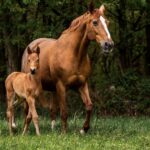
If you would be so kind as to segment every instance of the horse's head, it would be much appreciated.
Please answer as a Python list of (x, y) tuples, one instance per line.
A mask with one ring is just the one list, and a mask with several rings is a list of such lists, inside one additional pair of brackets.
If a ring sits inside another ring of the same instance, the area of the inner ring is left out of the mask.
[(27, 47), (28, 59), (28, 64), (30, 71), (31, 74), (35, 74), (37, 71), (39, 67), (39, 57), (40, 49), (38, 46), (35, 50), (31, 50), (30, 47)]
[(105, 8), (103, 4), (99, 9), (94, 9), (94, 7), (92, 6), (89, 7), (89, 21), (87, 25), (87, 35), (90, 40), (96, 40), (101, 46), (104, 53), (108, 53), (112, 51), (114, 44), (114, 43), (111, 37), (110, 33), (108, 29), (108, 23), (109, 23), (107, 19), (106, 19), (104, 14), (105, 10)]

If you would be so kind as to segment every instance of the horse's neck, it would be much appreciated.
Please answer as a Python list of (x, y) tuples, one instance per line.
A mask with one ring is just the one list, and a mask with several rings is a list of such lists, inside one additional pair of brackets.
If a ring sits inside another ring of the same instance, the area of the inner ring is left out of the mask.
[(81, 40), (80, 43), (79, 49), (77, 51), (77, 56), (79, 64), (82, 62), (83, 58), (87, 56), (87, 49), (89, 44), (89, 40), (88, 40), (86, 31), (85, 31), (81, 39), (79, 40)]
[[(82, 62), (82, 58), (86, 57), (87, 53), (87, 49), (89, 42), (88, 38), (87, 37), (86, 31), (86, 27), (84, 24), (84, 27), (80, 27), (81, 28), (74, 31), (67, 33), (61, 36), (60, 39), (61, 41), (64, 37), (65, 39), (66, 45), (69, 49), (73, 51), (75, 56), (80, 64), (81, 60)], [(80, 29), (82, 28), (82, 30)]]

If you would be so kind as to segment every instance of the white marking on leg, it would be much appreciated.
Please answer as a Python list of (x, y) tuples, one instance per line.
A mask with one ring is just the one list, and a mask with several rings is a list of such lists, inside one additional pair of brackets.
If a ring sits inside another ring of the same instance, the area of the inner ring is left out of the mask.
[(52, 120), (51, 125), (51, 129), (54, 130), (56, 122), (55, 120)]
[(12, 124), (12, 128), (16, 129), (17, 127), (15, 123), (13, 122)]
[(85, 133), (85, 132), (82, 128), (80, 131), (81, 136), (82, 135), (86, 134)]
[(111, 36), (106, 24), (105, 20), (103, 16), (100, 16), (100, 20), (107, 34), (109, 40), (110, 38), (111, 40)]

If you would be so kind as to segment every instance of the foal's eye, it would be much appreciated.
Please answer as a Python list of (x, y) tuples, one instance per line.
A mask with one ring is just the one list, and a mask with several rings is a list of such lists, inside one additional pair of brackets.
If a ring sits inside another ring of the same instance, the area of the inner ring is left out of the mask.
[(93, 25), (96, 26), (98, 25), (98, 21), (97, 20), (93, 20)]

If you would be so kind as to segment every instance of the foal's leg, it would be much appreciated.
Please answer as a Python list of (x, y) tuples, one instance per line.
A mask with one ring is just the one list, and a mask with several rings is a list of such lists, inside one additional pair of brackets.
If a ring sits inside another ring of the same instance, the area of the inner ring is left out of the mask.
[(24, 102), (24, 106), (25, 118), (24, 125), (23, 134), (22, 132), (23, 136), (27, 131), (30, 123), (32, 119), (31, 110), (30, 112), (29, 107), (27, 103), (28, 102)]
[[(14, 98), (15, 101), (13, 101), (13, 108), (17, 107), (16, 106), (21, 104), (21, 102), (19, 101), (21, 101), (17, 95), (15, 93)], [(12, 117), (12, 128), (15, 129), (17, 128), (15, 120), (14, 110), (13, 112)]]
[(36, 130), (36, 134), (39, 135), (40, 135), (39, 127), (38, 122), (38, 116), (35, 106), (35, 98), (29, 97), (27, 100), (27, 102), (29, 106), (29, 116), (31, 114), (32, 115), (32, 119)]
[(66, 96), (66, 89), (62, 82), (60, 81), (58, 81), (56, 85), (57, 95), (58, 101), (59, 99), (60, 112), (62, 124), (62, 132), (65, 133), (66, 133), (67, 127), (67, 119), (68, 115), (67, 111)]
[(8, 120), (8, 123), (10, 135), (14, 134), (13, 133), (12, 128), (12, 123), (13, 119), (12, 119), (14, 115), (13, 113), (14, 113), (13, 103), (14, 93), (13, 91), (8, 91), (7, 89), (7, 112), (6, 112)]
[(24, 135), (27, 131), (30, 123), (32, 119), (32, 115), (30, 109), (28, 109), (28, 114), (26, 116), (25, 120), (24, 127), (22, 135)]
[(84, 105), (85, 103), (86, 111), (86, 118), (84, 123), (83, 128), (80, 132), (81, 132), (81, 134), (88, 131), (88, 130), (90, 126), (90, 120), (92, 111), (92, 107), (93, 105), (90, 98), (89, 94), (88, 85), (86, 82), (82, 87), (79, 88), (79, 93), (80, 91), (81, 97), (82, 98)]

